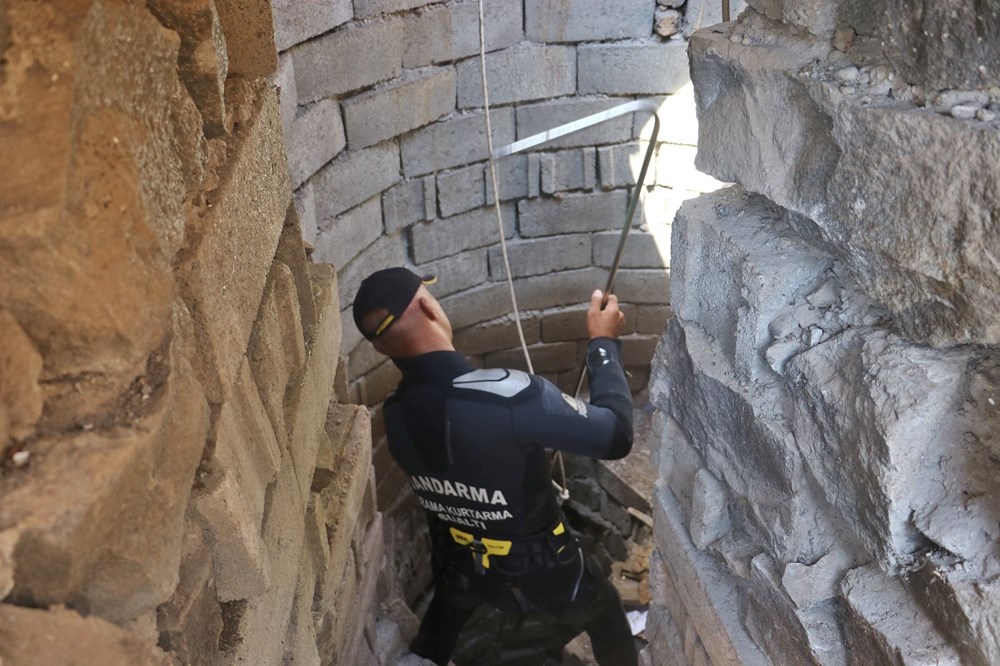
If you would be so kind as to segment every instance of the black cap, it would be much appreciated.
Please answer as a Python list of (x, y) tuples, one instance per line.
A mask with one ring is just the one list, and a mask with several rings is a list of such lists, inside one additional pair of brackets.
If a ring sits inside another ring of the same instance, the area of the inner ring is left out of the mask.
[[(437, 282), (434, 276), (421, 277), (406, 268), (398, 267), (378, 271), (368, 276), (361, 284), (353, 302), (353, 315), (357, 328), (368, 340), (372, 340), (382, 333), (404, 313), (421, 285), (428, 285)], [(379, 323), (370, 330), (365, 330), (362, 325), (363, 318), (373, 311), (384, 308), (389, 312)]]

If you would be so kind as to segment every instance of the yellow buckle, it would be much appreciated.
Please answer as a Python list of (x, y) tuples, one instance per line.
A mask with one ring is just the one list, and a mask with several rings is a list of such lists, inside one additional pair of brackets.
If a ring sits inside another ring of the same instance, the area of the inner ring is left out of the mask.
[[(501, 556), (505, 556), (509, 554), (512, 546), (512, 542), (508, 540), (500, 540), (487, 538), (483, 538), (478, 540), (471, 534), (450, 526), (449, 531), (454, 541), (460, 545), (468, 547), (474, 550), (474, 555), (481, 552), (482, 556), (481, 563), (484, 568), (490, 568), (489, 559), (490, 555)], [(484, 551), (480, 551), (475, 548), (480, 545)]]

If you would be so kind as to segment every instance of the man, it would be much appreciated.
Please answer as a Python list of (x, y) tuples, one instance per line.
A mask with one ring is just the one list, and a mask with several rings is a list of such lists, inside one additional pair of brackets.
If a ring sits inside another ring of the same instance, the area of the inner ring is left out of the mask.
[(632, 403), (621, 362), (619, 337), (624, 317), (613, 294), (603, 310), (601, 291), (594, 291), (586, 318), (590, 340), (587, 359), (591, 393), (590, 404), (568, 397), (547, 380), (516, 370), (474, 368), (453, 346), (451, 325), (441, 306), (425, 286), (434, 280), (420, 277), (403, 267), (376, 271), (362, 282), (352, 307), (356, 325), (378, 351), (391, 357), (404, 375), (395, 394), (385, 402), (384, 416), (390, 453), (407, 475), (427, 518), (433, 545), (434, 596), (410, 651), (443, 666), (448, 663), (463, 625), (481, 602), (511, 613), (537, 612), (586, 629), (601, 666), (637, 664), (635, 648), (619, 596), (593, 559), (585, 558), (575, 538), (568, 532), (552, 487), (545, 448), (612, 460), (627, 455), (632, 444)]

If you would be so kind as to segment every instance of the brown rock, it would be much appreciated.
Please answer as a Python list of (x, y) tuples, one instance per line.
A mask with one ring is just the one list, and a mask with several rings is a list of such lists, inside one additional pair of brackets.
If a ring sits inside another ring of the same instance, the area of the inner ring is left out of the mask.
[(295, 285), (298, 296), (301, 325), (307, 344), (312, 342), (317, 321), (316, 304), (313, 295), (310, 274), (310, 261), (307, 255), (300, 221), (293, 201), (289, 206), (275, 259), (288, 266), (295, 280)]
[(11, 666), (38, 664), (58, 664), (66, 666), (84, 666), (90, 664), (128, 664), (132, 666), (171, 666), (172, 660), (157, 647), (143, 642), (125, 630), (96, 617), (83, 617), (71, 610), (58, 608), (46, 610), (24, 608), (0, 603), (0, 661)]
[(9, 312), (0, 309), (0, 415), (0, 459), (3, 454), (8, 437), (18, 440), (27, 437), (32, 431), (42, 412), (42, 392), (38, 383), (43, 361), (28, 337)]
[(274, 40), (274, 27), (270, 0), (216, 0), (216, 4), (229, 50), (229, 68), (231, 72), (253, 77), (268, 76), (277, 69), (277, 51)]

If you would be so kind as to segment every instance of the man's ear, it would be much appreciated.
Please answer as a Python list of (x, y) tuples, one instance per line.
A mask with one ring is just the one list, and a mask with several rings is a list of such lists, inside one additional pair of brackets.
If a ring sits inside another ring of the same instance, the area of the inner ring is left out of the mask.
[(430, 300), (426, 297), (421, 296), (418, 300), (419, 305), (421, 310), (430, 321), (437, 321), (438, 315), (436, 310)]

